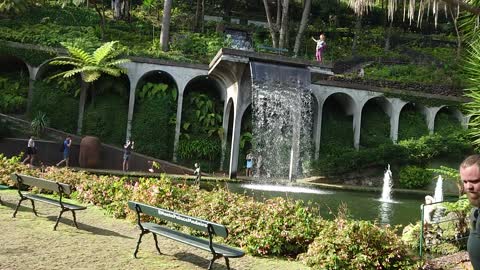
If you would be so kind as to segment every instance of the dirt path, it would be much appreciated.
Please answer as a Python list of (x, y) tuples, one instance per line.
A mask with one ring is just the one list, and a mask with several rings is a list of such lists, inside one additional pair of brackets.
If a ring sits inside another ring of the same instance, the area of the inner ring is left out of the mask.
[[(78, 230), (72, 226), (71, 213), (65, 213), (56, 231), (52, 229), (59, 209), (43, 203), (35, 203), (40, 217), (36, 217), (31, 210), (30, 202), (24, 202), (25, 207), (20, 208), (16, 218), (11, 218), (19, 196), (13, 190), (0, 192), (4, 205), (0, 205), (0, 269), (14, 270), (19, 269), (93, 269), (97, 270), (106, 269), (206, 269), (210, 258), (209, 253), (169, 240), (159, 237), (159, 245), (164, 255), (158, 255), (154, 247), (154, 242), (151, 236), (144, 237), (138, 255), (138, 259), (133, 258), (133, 253), (139, 232), (135, 225), (125, 220), (117, 219), (107, 216), (103, 210), (90, 205), (87, 210), (77, 212)], [(231, 269), (286, 270), (308, 268), (299, 262), (246, 256), (242, 258), (230, 260)], [(214, 265), (213, 269), (226, 269), (224, 259), (219, 259)]]

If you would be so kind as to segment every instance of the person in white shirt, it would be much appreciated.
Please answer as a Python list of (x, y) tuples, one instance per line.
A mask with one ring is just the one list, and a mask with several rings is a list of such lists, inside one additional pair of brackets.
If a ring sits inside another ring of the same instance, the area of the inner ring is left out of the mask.
[(34, 142), (33, 136), (31, 136), (27, 144), (27, 156), (23, 161), (22, 163), (25, 164), (29, 161), (29, 165), (33, 165), (33, 163), (36, 153), (35, 140)]
[(322, 32), (320, 35), (318, 40), (313, 37), (311, 37), (314, 42), (315, 40), (316, 44), (316, 60), (320, 63), (322, 63), (323, 59), (322, 58), (322, 54), (323, 52), (326, 48), (325, 36)]

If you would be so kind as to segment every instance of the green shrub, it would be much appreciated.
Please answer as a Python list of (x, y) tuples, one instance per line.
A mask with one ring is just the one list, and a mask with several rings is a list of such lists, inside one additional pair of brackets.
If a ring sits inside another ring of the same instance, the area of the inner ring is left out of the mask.
[(336, 269), (340, 270), (373, 269), (417, 269), (414, 262), (414, 258), (409, 254), (407, 249), (400, 240), (395, 231), (388, 227), (381, 227), (374, 223), (367, 221), (360, 221), (350, 220), (339, 217), (333, 222), (324, 223), (313, 243), (309, 245), (307, 253), (301, 255), (300, 257), (306, 264), (314, 269)]
[(418, 167), (414, 166), (406, 166), (401, 169), (399, 173), (399, 182), (401, 187), (404, 188), (413, 189), (418, 188), (422, 188), (428, 185), (431, 181), (433, 176), (432, 172), (423, 168)]
[(76, 131), (77, 123), (79, 101), (72, 96), (79, 87), (74, 79), (71, 80), (39, 81), (35, 82), (35, 90), (33, 95), (32, 108), (30, 117), (34, 117), (39, 111), (44, 112), (50, 121), (50, 127), (61, 130), (68, 133), (72, 133)]
[(382, 109), (378, 106), (373, 106), (365, 106), (362, 113), (360, 145), (363, 147), (374, 147), (379, 145), (388, 143), (391, 141), (390, 136), (390, 122), (389, 118)]
[(118, 145), (122, 145), (125, 140), (128, 109), (128, 100), (120, 96), (109, 93), (105, 95), (96, 97), (94, 102), (88, 105), (85, 111), (83, 133), (87, 135), (91, 135), (99, 137), (102, 142)]
[(0, 78), (0, 113), (8, 114), (9, 113), (24, 113), (26, 109), (28, 90), (28, 74), (21, 73), (20, 76), (13, 74), (3, 74)]
[(411, 107), (407, 107), (403, 109), (400, 115), (399, 124), (398, 131), (399, 129), (398, 136), (398, 140), (401, 140), (415, 138), (419, 138), (429, 133), (427, 125), (424, 116), (420, 112), (416, 111)]
[(171, 119), (175, 114), (177, 108), (169, 95), (155, 97), (150, 99), (146, 99), (142, 102), (138, 102), (135, 107), (134, 119), (132, 125), (132, 139), (136, 142), (135, 147), (139, 152), (158, 158), (166, 160), (171, 160), (173, 153), (173, 146), (175, 126)]

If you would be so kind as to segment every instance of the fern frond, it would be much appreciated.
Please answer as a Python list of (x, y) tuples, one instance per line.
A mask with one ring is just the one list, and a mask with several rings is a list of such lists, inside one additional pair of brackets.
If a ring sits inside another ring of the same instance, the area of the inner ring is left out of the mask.
[(75, 58), (82, 62), (87, 63), (93, 63), (94, 61), (93, 57), (87, 52), (83, 49), (71, 44), (65, 43), (61, 43), (67, 50), (69, 54), (72, 58)]
[(95, 62), (96, 63), (98, 64), (105, 60), (106, 57), (111, 54), (114, 49), (114, 45), (119, 42), (117, 41), (112, 41), (110, 42), (104, 43), (103, 45), (95, 50), (92, 55)]

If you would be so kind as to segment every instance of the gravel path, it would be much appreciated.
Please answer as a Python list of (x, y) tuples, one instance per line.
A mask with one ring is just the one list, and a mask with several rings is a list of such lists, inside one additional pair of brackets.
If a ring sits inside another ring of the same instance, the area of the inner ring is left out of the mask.
[[(155, 250), (153, 238), (148, 235), (143, 239), (137, 259), (132, 258), (139, 232), (135, 225), (125, 220), (116, 219), (106, 215), (104, 210), (90, 205), (87, 210), (77, 212), (78, 229), (72, 226), (72, 214), (66, 211), (56, 231), (52, 230), (60, 209), (43, 203), (35, 203), (40, 217), (34, 217), (29, 201), (23, 203), (26, 207), (21, 207), (16, 218), (11, 218), (19, 196), (13, 190), (0, 192), (4, 205), (0, 205), (0, 269), (14, 270), (19, 269), (93, 269), (97, 270), (106, 269), (206, 269), (211, 255), (206, 252), (169, 240), (159, 237), (159, 245), (164, 255), (158, 255)], [(260, 258), (249, 256), (230, 260), (231, 269), (277, 270), (304, 269), (309, 269), (299, 262), (268, 258)], [(214, 265), (213, 269), (226, 269), (224, 259), (218, 259)]]

